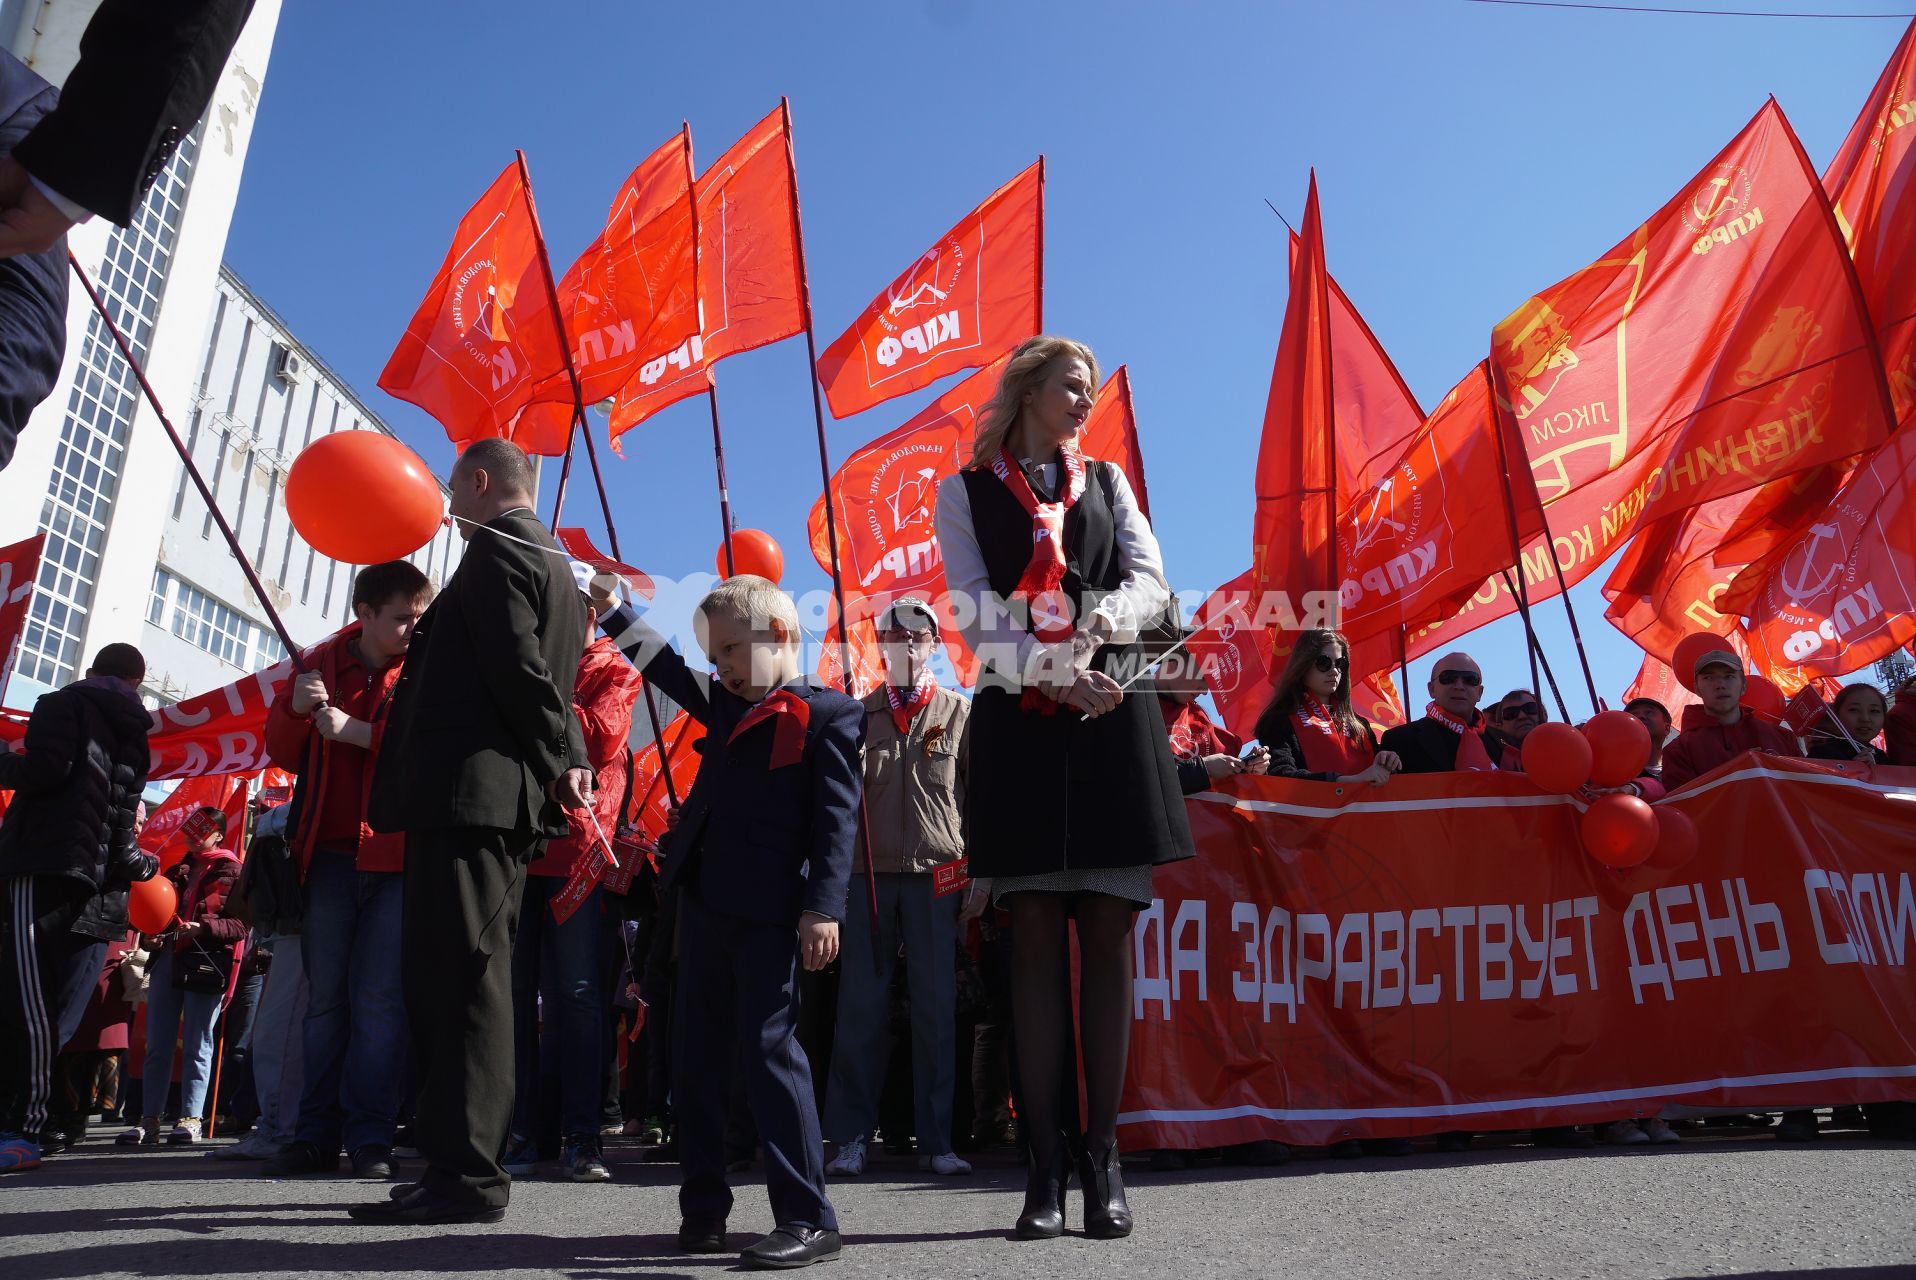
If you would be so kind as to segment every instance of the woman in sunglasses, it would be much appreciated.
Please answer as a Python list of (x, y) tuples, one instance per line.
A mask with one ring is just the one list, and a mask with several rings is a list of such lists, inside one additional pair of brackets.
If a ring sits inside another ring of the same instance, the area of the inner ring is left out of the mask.
[(1352, 709), (1348, 644), (1340, 632), (1312, 628), (1300, 634), (1271, 700), (1255, 725), (1257, 739), (1270, 753), (1268, 773), (1275, 776), (1380, 786), (1402, 766), (1396, 752), (1379, 751), (1375, 728)]

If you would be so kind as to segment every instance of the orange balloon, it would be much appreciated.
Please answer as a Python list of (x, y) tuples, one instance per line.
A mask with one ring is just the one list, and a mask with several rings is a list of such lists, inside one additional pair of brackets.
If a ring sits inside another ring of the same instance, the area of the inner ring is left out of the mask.
[[(731, 534), (734, 573), (740, 575), (756, 575), (777, 583), (783, 579), (784, 559), (781, 547), (768, 533), (754, 529), (738, 529)], [(722, 578), (727, 576), (725, 548), (722, 543), (716, 554), (717, 571)]]
[(1698, 848), (1699, 836), (1694, 822), (1682, 811), (1666, 805), (1652, 807), (1658, 828), (1657, 840), (1647, 864), (1661, 870), (1674, 870), (1686, 864), (1695, 854)]
[(1747, 686), (1741, 703), (1761, 718), (1780, 723), (1785, 713), (1786, 701), (1780, 689), (1771, 681), (1761, 675), (1749, 675), (1747, 679)]
[(1594, 716), (1582, 726), (1581, 732), (1591, 744), (1592, 758), (1590, 781), (1594, 786), (1609, 788), (1620, 787), (1637, 777), (1648, 760), (1652, 744), (1647, 729), (1635, 716), (1623, 711), (1604, 711)]
[(1523, 741), (1521, 750), (1524, 773), (1546, 790), (1563, 794), (1575, 792), (1591, 779), (1592, 744), (1571, 725), (1560, 723), (1546, 723), (1531, 731)]
[(377, 430), (335, 432), (321, 437), (301, 451), (286, 476), (285, 501), (290, 518), (301, 536), (324, 556), (346, 563), (365, 565), (400, 559), (426, 545), (443, 524), (445, 509), (439, 484), (422, 459), (402, 442)]
[(1625, 868), (1635, 866), (1651, 856), (1658, 843), (1659, 831), (1656, 813), (1651, 806), (1636, 796), (1613, 794), (1600, 797), (1589, 806), (1580, 822), (1580, 833), (1586, 849), (1597, 860), (1612, 868)]
[(131, 884), (128, 894), (128, 919), (136, 929), (145, 934), (156, 934), (164, 931), (173, 921), (178, 905), (177, 892), (173, 883), (161, 874), (149, 879)]
[(1719, 649), (1733, 651), (1727, 638), (1717, 633), (1702, 632), (1689, 634), (1678, 644), (1671, 658), (1671, 668), (1679, 683), (1688, 691), (1695, 693), (1693, 670), (1698, 659), (1705, 653)]

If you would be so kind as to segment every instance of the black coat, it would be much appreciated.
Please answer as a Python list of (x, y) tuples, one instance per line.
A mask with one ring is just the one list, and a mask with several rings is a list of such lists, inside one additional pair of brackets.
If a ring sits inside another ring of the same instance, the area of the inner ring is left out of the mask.
[[(1462, 736), (1436, 720), (1427, 716), (1386, 730), (1377, 744), (1379, 749), (1396, 752), (1402, 760), (1402, 773), (1411, 774), (1455, 771), (1457, 753)], [(1482, 735), (1485, 748), (1494, 765), (1500, 761), (1506, 747), (1515, 744), (1497, 729), (1486, 728)]]
[(150, 715), (131, 691), (118, 681), (96, 678), (77, 682), (38, 699), (21, 750), (0, 755), (0, 787), (16, 793), (0, 827), (0, 877), (32, 875), (60, 878), (89, 899), (73, 931), (100, 938), (115, 938), (126, 932), (126, 891), (132, 882), (151, 878), (157, 867), (156, 859), (139, 851), (135, 835), (136, 811), (148, 776)]
[[(1270, 751), (1268, 776), (1336, 782), (1342, 775), (1332, 771), (1313, 771), (1309, 768), (1297, 736), (1291, 709), (1268, 708), (1256, 724), (1255, 735), (1259, 743)], [(1380, 748), (1374, 725), (1360, 716), (1358, 720), (1373, 754)]]
[[(1004, 877), (1168, 863), (1195, 855), (1182, 790), (1158, 696), (1136, 690), (1113, 711), (1089, 721), (1068, 707), (1049, 716), (1023, 711), (1016, 673), (981, 672), (969, 723), (971, 752), (966, 801), (966, 829), (971, 875)], [(1088, 461), (1085, 491), (1065, 516), (1063, 534), (1067, 570), (1060, 588), (1075, 601), (1088, 602), (1118, 587), (1123, 580), (1113, 512), (1113, 464)], [(983, 469), (963, 471), (951, 482), (964, 485), (991, 592), (1010, 601), (1032, 552), (1032, 520), (995, 473)], [(1150, 656), (1140, 644), (1104, 644), (1091, 664), (1123, 684), (1149, 663)]]
[(585, 609), (564, 557), (541, 521), (522, 508), (475, 528), (455, 573), (417, 623), (393, 696), (368, 803), (368, 823), (378, 832), (403, 832), (470, 827), (559, 836), (569, 830), (559, 807), (547, 800), (547, 790), (569, 767), (591, 767), (571, 699), (585, 642)]
[[(68, 279), (64, 238), (45, 253), (0, 259), (0, 468), (10, 462), (16, 440), (33, 409), (49, 395), (57, 379), (64, 352)], [(53, 108), (58, 96), (51, 86), (4, 49), (0, 49), (0, 155), (10, 154), (34, 126)]]
[[(1811, 741), (1805, 758), (1831, 761), (1858, 762), (1864, 758), (1850, 742), (1841, 738), (1816, 738)], [(1869, 763), (1889, 764), (1887, 755), (1881, 750), (1869, 744), (1863, 744)]]
[(866, 708), (844, 693), (800, 678), (782, 687), (805, 701), (810, 711), (801, 761), (771, 768), (774, 725), (761, 722), (731, 741), (732, 734), (753, 704), (694, 670), (629, 606), (621, 606), (603, 619), (606, 632), (651, 683), (707, 729), (696, 780), (664, 842), (663, 893), (692, 882), (703, 904), (716, 913), (760, 924), (795, 927), (802, 911), (843, 920), (859, 822)]
[(79, 60), (63, 86), (60, 103), (15, 150), (15, 157), (30, 173), (64, 197), (127, 227), (148, 190), (205, 111), (254, 0), (103, 0), (81, 39)]

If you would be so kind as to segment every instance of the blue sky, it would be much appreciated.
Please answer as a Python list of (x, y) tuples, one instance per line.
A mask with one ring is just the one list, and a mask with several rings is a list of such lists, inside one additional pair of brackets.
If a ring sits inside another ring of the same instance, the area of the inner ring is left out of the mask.
[[(1286, 290), (1284, 235), (1265, 198), (1297, 221), (1310, 167), (1317, 167), (1330, 267), (1427, 407), (1485, 354), (1490, 327), (1527, 296), (1603, 252), (1659, 206), (1775, 94), (1820, 168), (1837, 147), (1903, 30), (1901, 21), (1791, 20), (1564, 11), (1434, 0), (1244, 3), (642, 3), (334, 0), (284, 7), (228, 249), (228, 262), (436, 468), (453, 456), (436, 422), (375, 388), (375, 379), (440, 260), (458, 217), (521, 146), (558, 272), (597, 232), (616, 184), (685, 117), (704, 164), (788, 94), (793, 104), (801, 205), (821, 348), (916, 252), (1041, 151), (1048, 156), (1046, 327), (1090, 342), (1106, 366), (1131, 365), (1156, 527), (1175, 588), (1214, 587), (1249, 564), (1251, 475)], [(803, 338), (724, 361), (717, 372), (737, 522), (770, 531), (787, 551), (786, 584), (799, 592), (827, 585), (805, 549), (804, 520), (820, 486)], [(626, 460), (605, 459), (626, 558), (664, 576), (710, 570), (719, 534), (707, 410), (695, 399), (663, 412), (625, 439)], [(1601, 572), (1573, 593), (1601, 693), (1614, 698), (1634, 674), (1641, 654), (1602, 620)], [(1528, 682), (1521, 629), (1513, 617), (1468, 639), (1495, 690)], [(936, 387), (828, 426), (832, 462), (913, 414)], [(1539, 610), (1542, 639), (1562, 681), (1576, 669), (1561, 604)], [(596, 499), (575, 484), (567, 511), (596, 532)], [(1832, 11), (1908, 10), (1883, 0), (1845, 0)], [(1756, 0), (1739, 8), (1818, 8)], [(1427, 664), (1413, 664), (1416, 708)]]

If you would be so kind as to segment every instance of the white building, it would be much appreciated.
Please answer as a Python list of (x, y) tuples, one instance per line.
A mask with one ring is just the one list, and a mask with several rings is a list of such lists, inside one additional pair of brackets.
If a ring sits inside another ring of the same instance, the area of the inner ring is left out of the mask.
[[(172, 421), (190, 447), (297, 642), (315, 641), (349, 617), (350, 569), (315, 556), (289, 527), (280, 494), (287, 462), (313, 436), (336, 430), (387, 428), (221, 264), (280, 8), (279, 0), (257, 0), (201, 123), (182, 144), (127, 230), (95, 218), (72, 232), (69, 246), (105, 296)], [(0, 546), (46, 532), (41, 572), (5, 705), (27, 709), (41, 692), (76, 678), (99, 647), (114, 641), (137, 643), (149, 658), (149, 694), (163, 701), (221, 686), (280, 657), (280, 646), (137, 383), (77, 284), (70, 291), (66, 358), (56, 390), (28, 421), (11, 465), (0, 473)], [(15, 55), (57, 86), (65, 80), (98, 0), (0, 0), (0, 36)], [(451, 539), (441, 536), (415, 558), (438, 581), (452, 557)]]

